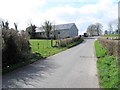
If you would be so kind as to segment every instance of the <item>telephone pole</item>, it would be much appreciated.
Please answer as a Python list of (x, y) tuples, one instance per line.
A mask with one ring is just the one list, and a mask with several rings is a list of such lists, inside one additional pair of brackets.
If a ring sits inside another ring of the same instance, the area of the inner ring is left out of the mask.
[(118, 3), (118, 34), (120, 40), (120, 0)]

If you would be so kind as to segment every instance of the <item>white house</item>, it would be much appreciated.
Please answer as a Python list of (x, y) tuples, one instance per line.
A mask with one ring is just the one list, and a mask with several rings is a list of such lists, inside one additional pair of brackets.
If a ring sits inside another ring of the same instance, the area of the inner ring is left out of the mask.
[[(56, 37), (58, 39), (65, 38), (69, 37), (78, 36), (78, 29), (75, 24), (76, 23), (67, 23), (69, 24), (65, 24), (53, 25), (52, 28), (50, 35), (51, 39), (52, 38)], [(46, 34), (44, 29), (41, 27), (40, 28), (36, 28), (36, 38), (46, 38)]]

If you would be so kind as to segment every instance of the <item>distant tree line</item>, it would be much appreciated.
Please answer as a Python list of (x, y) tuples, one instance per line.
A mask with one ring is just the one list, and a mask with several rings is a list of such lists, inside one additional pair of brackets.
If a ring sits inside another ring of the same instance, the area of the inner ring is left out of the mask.
[(104, 34), (119, 34), (118, 26), (117, 24), (117, 29), (113, 30), (112, 24), (110, 22), (108, 25), (108, 30), (106, 30), (105, 29)]

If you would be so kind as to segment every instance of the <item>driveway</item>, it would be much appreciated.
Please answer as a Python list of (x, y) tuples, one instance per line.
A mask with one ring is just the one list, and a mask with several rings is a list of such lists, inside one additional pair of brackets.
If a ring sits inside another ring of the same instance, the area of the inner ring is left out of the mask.
[(94, 38), (92, 39), (86, 39), (83, 43), (76, 46), (72, 48), (55, 55), (47, 58), (48, 59), (42, 60), (40, 60), (34, 63), (18, 69), (11, 72), (3, 76), (3, 88), (42, 88), (99, 88), (97, 73), (96, 62), (97, 60), (95, 56), (94, 43), (95, 39)]

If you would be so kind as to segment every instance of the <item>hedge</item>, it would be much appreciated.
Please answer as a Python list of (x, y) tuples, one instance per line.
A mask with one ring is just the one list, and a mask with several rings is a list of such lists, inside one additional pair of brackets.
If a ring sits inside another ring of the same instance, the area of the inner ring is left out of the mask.
[(64, 47), (71, 43), (76, 42), (82, 39), (81, 38), (80, 36), (74, 36), (76, 37), (62, 39), (56, 41), (56, 45), (54, 46), (63, 47)]
[(113, 55), (118, 57), (119, 59), (120, 57), (120, 40), (113, 40), (101, 37), (97, 39), (99, 40), (99, 42), (105, 47), (108, 49), (109, 53), (109, 55)]

